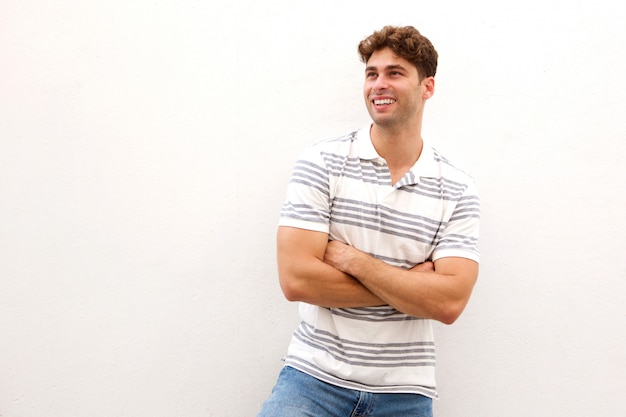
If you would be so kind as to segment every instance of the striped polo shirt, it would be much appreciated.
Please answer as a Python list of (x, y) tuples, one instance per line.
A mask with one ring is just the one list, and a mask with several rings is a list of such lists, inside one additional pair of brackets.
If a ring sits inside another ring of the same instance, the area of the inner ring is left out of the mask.
[[(448, 257), (464, 257), (479, 262), (478, 241), (480, 206), (475, 184), (470, 176), (454, 166), (430, 146), (425, 143), (420, 158), (401, 180), (393, 185), (386, 161), (378, 155), (371, 141), (368, 127), (339, 138), (320, 142), (306, 149), (296, 163), (288, 187), (286, 200), (281, 210), (279, 225), (329, 233), (329, 239), (341, 241), (391, 265), (407, 269), (425, 261)], [(436, 398), (435, 367), (435, 346), (431, 320), (406, 315), (389, 306), (362, 308), (326, 308), (300, 302), (301, 323), (294, 333), (285, 358), (286, 364), (327, 382), (341, 387), (380, 393), (415, 393)]]

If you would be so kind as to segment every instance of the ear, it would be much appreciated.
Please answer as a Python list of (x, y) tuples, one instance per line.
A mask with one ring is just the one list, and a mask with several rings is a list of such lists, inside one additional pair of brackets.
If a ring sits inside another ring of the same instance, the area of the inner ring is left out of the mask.
[(423, 99), (426, 100), (430, 98), (434, 95), (435, 89), (435, 81), (433, 76), (425, 78), (422, 82), (422, 86), (424, 87), (423, 94)]

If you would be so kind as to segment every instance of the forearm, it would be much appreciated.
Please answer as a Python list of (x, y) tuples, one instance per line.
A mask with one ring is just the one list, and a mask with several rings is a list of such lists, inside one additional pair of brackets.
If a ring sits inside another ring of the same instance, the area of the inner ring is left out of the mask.
[(287, 299), (291, 301), (301, 301), (320, 306), (334, 308), (341, 308), (375, 306), (385, 304), (380, 298), (375, 295), (357, 280), (345, 273), (325, 263), (323, 259), (328, 242), (328, 234), (289, 227), (280, 227), (277, 236), (277, 255), (279, 279), (282, 291)]
[(361, 284), (386, 303), (407, 314), (417, 317), (434, 319), (446, 323), (453, 323), (462, 312), (469, 299), (477, 274), (477, 265), (472, 261), (451, 258), (436, 262), (437, 267), (429, 269), (418, 266), (410, 270), (406, 270), (394, 267), (367, 255), (347, 245), (337, 242), (331, 242), (326, 253), (326, 262), (357, 279)]
[(351, 270), (353, 275), (358, 278), (359, 282), (390, 305), (407, 314), (417, 317), (434, 319), (444, 322), (453, 322), (457, 316), (456, 312), (459, 308), (458, 303), (462, 302), (461, 296), (455, 294), (454, 288), (446, 278), (435, 272), (424, 272), (409, 270), (404, 270), (391, 266), (373, 258), (363, 258), (361, 262), (355, 262)]
[(282, 291), (287, 299), (291, 301), (300, 301), (319, 306), (331, 308), (344, 308), (376, 306), (386, 304), (382, 300), (352, 276), (342, 272), (319, 260), (313, 260), (304, 265), (300, 263), (296, 266), (289, 262), (279, 262), (279, 277)]

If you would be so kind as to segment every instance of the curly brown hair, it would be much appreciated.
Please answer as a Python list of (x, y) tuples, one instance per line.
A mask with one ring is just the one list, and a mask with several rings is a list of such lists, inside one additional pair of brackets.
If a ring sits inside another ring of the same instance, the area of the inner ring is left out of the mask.
[(390, 48), (394, 54), (412, 63), (417, 69), (420, 80), (426, 77), (434, 77), (436, 72), (438, 55), (429, 39), (420, 34), (418, 30), (411, 26), (400, 27), (392, 26), (385, 26), (380, 30), (375, 32), (360, 42), (358, 46), (358, 51), (363, 62), (367, 63), (373, 53), (386, 47)]

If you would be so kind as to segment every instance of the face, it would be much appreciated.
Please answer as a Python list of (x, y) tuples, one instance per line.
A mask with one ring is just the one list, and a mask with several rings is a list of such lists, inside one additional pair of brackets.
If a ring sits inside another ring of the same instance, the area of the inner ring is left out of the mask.
[(434, 93), (434, 77), (427, 77), (420, 81), (416, 67), (405, 59), (397, 56), (388, 48), (384, 48), (373, 53), (366, 64), (364, 90), (364, 97), (368, 111), (375, 124), (381, 127), (396, 128), (401, 128), (421, 119), (424, 103)]

